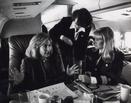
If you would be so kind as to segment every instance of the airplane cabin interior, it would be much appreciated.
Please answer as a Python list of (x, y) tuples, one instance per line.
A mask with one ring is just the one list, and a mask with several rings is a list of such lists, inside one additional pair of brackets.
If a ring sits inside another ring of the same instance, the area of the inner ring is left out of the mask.
[[(93, 35), (93, 32), (95, 28), (99, 28), (101, 27), (108, 26), (112, 28), (114, 33), (115, 46), (121, 50), (124, 54), (125, 58), (123, 70), (122, 74), (131, 86), (131, 0), (0, 0), (0, 94), (2, 93), (6, 94), (8, 86), (8, 69), (10, 65), (15, 65), (19, 67), (21, 61), (18, 60), (21, 60), (24, 56), (25, 48), (27, 48), (29, 41), (33, 35), (43, 32), (41, 26), (44, 25), (47, 27), (48, 31), (56, 24), (62, 19), (62, 17), (70, 16), (74, 10), (81, 8), (85, 8), (90, 11), (91, 14), (93, 18), (93, 22), (95, 26), (96, 27), (91, 30), (90, 35)], [(12, 57), (14, 61), (13, 62), (11, 61)], [(13, 58), (17, 57), (17, 59)]]

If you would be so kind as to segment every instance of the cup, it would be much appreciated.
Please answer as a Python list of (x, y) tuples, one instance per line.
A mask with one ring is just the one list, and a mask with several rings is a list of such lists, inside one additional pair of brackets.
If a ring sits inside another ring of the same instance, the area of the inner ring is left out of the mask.
[(81, 82), (86, 83), (90, 83), (90, 77), (86, 75), (79, 75), (78, 78)]
[(49, 103), (49, 96), (50, 98), (49, 94), (45, 94), (47, 93), (43, 94), (42, 94), (38, 96), (38, 99), (39, 103)]
[(120, 94), (120, 103), (127, 103), (129, 98), (130, 90), (130, 86), (126, 85), (121, 85)]

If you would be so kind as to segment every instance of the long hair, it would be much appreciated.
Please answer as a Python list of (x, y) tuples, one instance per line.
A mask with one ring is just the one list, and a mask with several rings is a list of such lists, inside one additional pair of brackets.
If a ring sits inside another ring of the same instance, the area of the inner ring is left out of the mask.
[(27, 57), (38, 58), (40, 57), (39, 48), (45, 43), (46, 43), (47, 40), (51, 40), (48, 35), (49, 34), (43, 33), (39, 33), (41, 34), (35, 34), (37, 35), (33, 36), (29, 43), (29, 44), (26, 50), (26, 53), (25, 53)]
[(109, 27), (104, 27), (100, 28), (94, 31), (94, 35), (98, 35), (102, 36), (103, 41), (102, 56), (103, 60), (105, 60), (107, 62), (111, 62), (114, 58), (114, 35), (113, 30)]

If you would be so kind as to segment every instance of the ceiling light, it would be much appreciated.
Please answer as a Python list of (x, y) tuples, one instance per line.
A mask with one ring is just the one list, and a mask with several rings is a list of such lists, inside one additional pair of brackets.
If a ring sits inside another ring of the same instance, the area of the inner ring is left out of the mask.
[(27, 8), (25, 7), (21, 7), (17, 8), (13, 8), (13, 10), (22, 10)]
[(36, 2), (25, 2), (17, 3), (13, 3), (13, 6), (27, 6), (38, 5), (42, 2), (40, 1)]

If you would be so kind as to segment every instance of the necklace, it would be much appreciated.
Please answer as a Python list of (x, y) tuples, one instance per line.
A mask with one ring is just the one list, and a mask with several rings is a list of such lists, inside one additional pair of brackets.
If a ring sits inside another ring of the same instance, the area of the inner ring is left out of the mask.
[(45, 61), (41, 60), (43, 61), (40, 61), (42, 71), (43, 71), (44, 76), (44, 80), (46, 80), (46, 73), (44, 69), (45, 69), (45, 66), (44, 65)]

